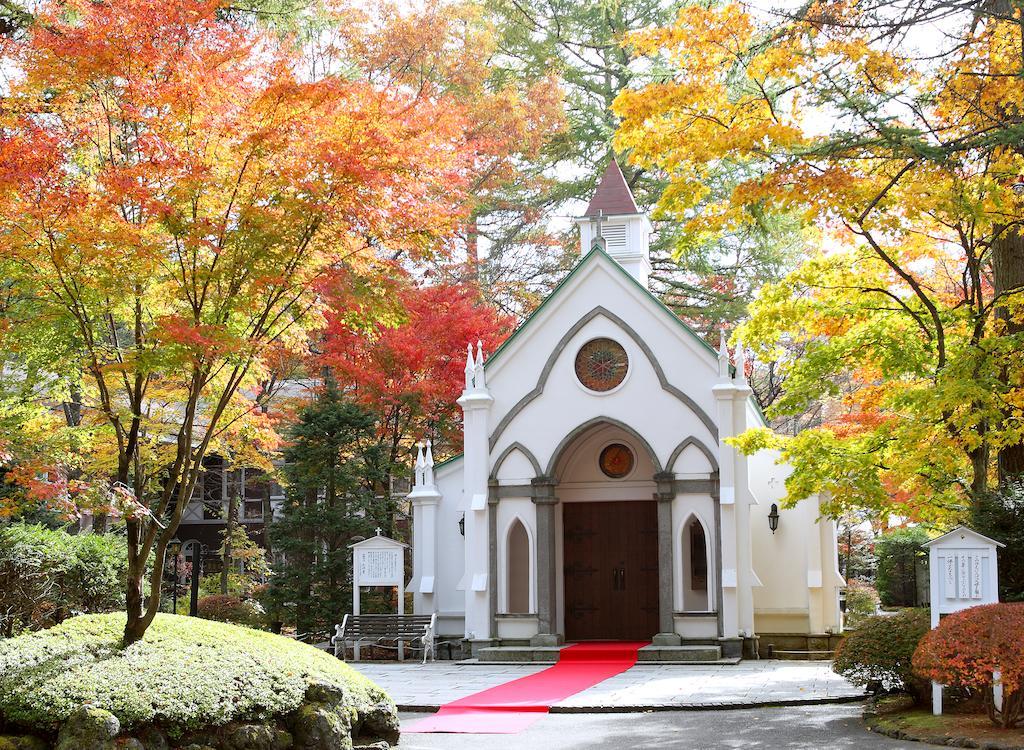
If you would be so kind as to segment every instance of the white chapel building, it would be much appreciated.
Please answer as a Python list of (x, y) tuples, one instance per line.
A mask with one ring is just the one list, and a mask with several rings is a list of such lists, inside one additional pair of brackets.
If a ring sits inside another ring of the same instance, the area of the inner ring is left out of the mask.
[(790, 470), (769, 450), (747, 457), (726, 443), (727, 438), (764, 423), (744, 376), (742, 348), (733, 364), (723, 343), (717, 353), (649, 292), (651, 222), (638, 209), (617, 164), (612, 159), (579, 225), (582, 257), (564, 281), (495, 353), (470, 352), (460, 404), (464, 412), (464, 453), (435, 467), (429, 448), (420, 451), (413, 491), (413, 577), (410, 583), (416, 614), (437, 613), (439, 636), (468, 641), (471, 653), (495, 646), (547, 647), (584, 640), (648, 640), (661, 649), (702, 644), (725, 656), (753, 656), (767, 647), (823, 650), (841, 627), (835, 525), (819, 515), (819, 498), (811, 497), (769, 519)]

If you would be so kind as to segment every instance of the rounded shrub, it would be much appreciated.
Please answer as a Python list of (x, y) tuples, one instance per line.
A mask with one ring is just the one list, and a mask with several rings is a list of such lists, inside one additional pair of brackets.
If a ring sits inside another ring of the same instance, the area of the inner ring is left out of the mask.
[(127, 548), (124, 537), (114, 534), (70, 534), (66, 531), (35, 524), (0, 524), (0, 635), (8, 637), (24, 631), (49, 627), (75, 615), (111, 611), (124, 607)]
[(260, 629), (265, 626), (266, 613), (260, 603), (254, 600), (231, 594), (225, 595), (217, 594), (200, 598), (197, 603), (198, 616), (205, 619), (233, 623), (247, 627)]
[[(1024, 723), (1024, 603), (1002, 603), (974, 607), (951, 614), (943, 618), (935, 629), (928, 632), (918, 646), (913, 658), (914, 671), (922, 678), (946, 685), (985, 692), (988, 715), (995, 723), (1008, 728)], [(996, 707), (992, 694), (993, 674), (1000, 671), (1003, 696), (1001, 710)]]
[(142, 640), (126, 648), (120, 642), (126, 618), (123, 613), (75, 617), (53, 628), (0, 642), (0, 722), (34, 731), (52, 732), (84, 703), (111, 712), (126, 729), (155, 722), (173, 734), (235, 721), (265, 721), (297, 710), (311, 681), (327, 683), (343, 690), (352, 711), (361, 713), (383, 704), (394, 711), (394, 704), (379, 687), (330, 654), (288, 638), (218, 622), (166, 614), (158, 615)]
[(924, 700), (928, 686), (914, 675), (912, 664), (913, 655), (920, 640), (929, 629), (930, 624), (928, 610), (908, 609), (892, 615), (876, 616), (865, 619), (858, 628), (844, 639), (837, 650), (832, 669), (855, 684), (878, 690), (893, 691), (902, 690), (908, 692), (918, 700)]

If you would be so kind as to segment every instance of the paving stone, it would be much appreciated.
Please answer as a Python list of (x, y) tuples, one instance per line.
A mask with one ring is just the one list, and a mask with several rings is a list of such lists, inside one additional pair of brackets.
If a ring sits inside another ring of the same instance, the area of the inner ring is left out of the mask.
[[(761, 660), (726, 666), (708, 665), (639, 665), (560, 702), (559, 707), (593, 707), (599, 709), (612, 709), (624, 707), (685, 707), (718, 706), (853, 699), (863, 696), (863, 692), (832, 672), (829, 662), (815, 661), (798, 662)], [(388, 691), (399, 706), (438, 706), (515, 679), (542, 671), (547, 665), (530, 664), (516, 665), (391, 664), (357, 663), (354, 667)]]

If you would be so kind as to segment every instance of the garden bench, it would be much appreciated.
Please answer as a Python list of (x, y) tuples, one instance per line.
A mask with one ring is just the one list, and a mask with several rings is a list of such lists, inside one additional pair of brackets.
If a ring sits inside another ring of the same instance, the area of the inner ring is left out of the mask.
[[(424, 615), (391, 614), (387, 615), (376, 614), (360, 615), (346, 614), (341, 624), (335, 626), (335, 634), (331, 639), (335, 655), (344, 660), (347, 646), (352, 644), (354, 660), (359, 660), (359, 649), (361, 643), (370, 643), (380, 646), (382, 641), (396, 641), (399, 659), (404, 659), (403, 642), (407, 640), (423, 645), (423, 664), (429, 656), (435, 659), (435, 640), (436, 614)], [(391, 646), (382, 646), (388, 648), (395, 648)]]

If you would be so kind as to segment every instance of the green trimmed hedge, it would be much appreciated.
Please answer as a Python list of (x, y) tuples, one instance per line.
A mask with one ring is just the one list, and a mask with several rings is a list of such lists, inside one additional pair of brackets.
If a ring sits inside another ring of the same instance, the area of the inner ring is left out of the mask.
[(203, 727), (218, 726), (234, 721), (264, 721), (298, 709), (311, 679), (344, 688), (348, 706), (353, 712), (382, 703), (395, 707), (383, 690), (332, 655), (285, 637), (218, 622), (160, 613), (141, 641), (123, 649), (120, 642), (126, 617), (123, 613), (79, 616), (51, 629), (0, 642), (0, 715), (8, 724), (32, 730), (53, 731), (85, 702), (114, 713), (126, 729), (156, 723), (172, 734)]

